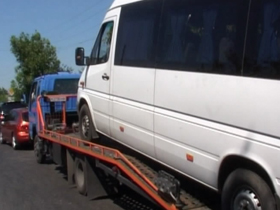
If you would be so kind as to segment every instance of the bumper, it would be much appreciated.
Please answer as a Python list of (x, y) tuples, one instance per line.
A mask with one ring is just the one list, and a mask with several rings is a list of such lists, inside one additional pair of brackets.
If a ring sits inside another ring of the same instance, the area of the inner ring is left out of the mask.
[(16, 138), (18, 143), (26, 143), (30, 142), (29, 134), (24, 132), (21, 132), (17, 133), (17, 134)]

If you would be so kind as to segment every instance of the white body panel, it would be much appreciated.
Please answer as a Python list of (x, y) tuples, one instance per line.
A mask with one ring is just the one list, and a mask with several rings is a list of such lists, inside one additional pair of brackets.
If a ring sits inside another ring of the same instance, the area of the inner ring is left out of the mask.
[[(112, 137), (120, 140), (124, 143), (138, 150), (143, 151), (148, 155), (155, 158), (154, 148), (153, 125), (153, 112), (154, 90), (155, 69), (146, 69), (126, 67), (115, 67), (113, 69), (113, 88), (112, 93), (114, 94), (113, 103), (112, 133)], [(120, 132), (120, 126), (124, 126), (125, 128), (124, 132)]]
[(120, 6), (123, 5), (139, 1), (143, 1), (141, 0), (116, 0), (118, 1), (114, 1), (111, 6), (110, 9), (112, 9)]
[(280, 137), (280, 132), (279, 128), (280, 120), (280, 109), (277, 108), (280, 103), (280, 95), (273, 91), (280, 89), (280, 82), (278, 81), (237, 77), (231, 76), (216, 75), (197, 73), (182, 72), (174, 71), (158, 70), (156, 78), (155, 101), (155, 106), (182, 113), (220, 123), (242, 128), (260, 133), (267, 134), (273, 136)]
[[(80, 81), (85, 81), (85, 88), (79, 88), (78, 93), (79, 91), (79, 98), (84, 98), (89, 106), (96, 130), (106, 135), (111, 135), (110, 126), (110, 122), (109, 118), (112, 114), (111, 109), (110, 88), (111, 66), (111, 55), (115, 49), (111, 49), (109, 58), (107, 62), (105, 63), (89, 66), (88, 69), (85, 69), (83, 74), (86, 77), (81, 77)], [(112, 21), (115, 22), (116, 16), (119, 12), (119, 8), (107, 14), (104, 20), (104, 22)], [(105, 80), (101, 77), (105, 75), (109, 76), (109, 80)], [(115, 33), (115, 25), (113, 28), (113, 33)]]
[[(279, 158), (280, 146), (280, 142), (273, 138), (231, 127), (187, 116), (183, 114), (179, 114), (161, 109), (155, 109), (155, 139), (156, 157), (161, 161), (183, 173), (204, 183), (205, 184), (217, 189), (218, 174), (220, 165), (223, 159), (231, 155), (236, 155), (253, 160), (266, 168), (267, 172), (271, 175), (280, 172), (277, 167), (278, 163), (274, 160)], [(186, 154), (190, 154), (194, 156), (194, 162), (187, 161)], [(276, 181), (276, 177), (271, 176), (272, 180)]]

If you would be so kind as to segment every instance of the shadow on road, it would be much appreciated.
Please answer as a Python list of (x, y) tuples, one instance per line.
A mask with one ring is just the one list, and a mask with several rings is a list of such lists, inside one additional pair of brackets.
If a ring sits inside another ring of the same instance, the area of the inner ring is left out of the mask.
[(56, 166), (55, 170), (59, 172), (59, 173), (63, 175), (63, 180), (64, 178), (67, 182), (68, 180), (67, 173), (67, 169), (65, 167), (61, 166)]
[[(91, 199), (89, 200), (92, 202), (100, 200), (105, 200), (109, 199), (113, 201), (114, 203), (120, 207), (125, 210), (160, 210), (161, 208), (152, 203), (135, 192), (124, 186), (123, 185), (121, 192), (116, 193), (111, 193), (107, 196), (103, 196)], [(67, 169), (64, 167), (57, 165), (56, 164), (55, 171), (57, 171), (66, 181), (68, 180), (67, 175)], [(109, 189), (105, 189), (106, 191), (111, 192), (112, 192), (112, 189), (107, 188)]]
[[(33, 150), (33, 145), (27, 144), (24, 144), (20, 145), (17, 149), (17, 151), (29, 151)], [(6, 146), (10, 146), (12, 150), (12, 144), (8, 144), (7, 142)]]

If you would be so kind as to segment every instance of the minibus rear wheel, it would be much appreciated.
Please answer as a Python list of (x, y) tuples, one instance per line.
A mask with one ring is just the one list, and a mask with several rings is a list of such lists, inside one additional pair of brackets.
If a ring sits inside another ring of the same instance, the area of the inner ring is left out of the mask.
[(222, 192), (222, 210), (248, 210), (246, 209), (255, 210), (276, 210), (276, 202), (272, 191), (268, 184), (257, 174), (252, 171), (244, 169), (237, 169), (231, 173), (228, 177), (224, 185)]

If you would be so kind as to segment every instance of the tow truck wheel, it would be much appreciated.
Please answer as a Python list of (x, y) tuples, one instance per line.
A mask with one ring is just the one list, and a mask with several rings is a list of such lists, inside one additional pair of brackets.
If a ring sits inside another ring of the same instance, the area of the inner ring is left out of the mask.
[(1, 132), (0, 133), (0, 144), (5, 144), (5, 139), (4, 141), (3, 136)]
[(19, 149), (19, 146), (17, 141), (13, 133), (12, 135), (12, 148), (15, 150)]
[(34, 139), (34, 152), (37, 163), (41, 163), (40, 164), (44, 163), (46, 157), (43, 151), (43, 145), (42, 145), (43, 143), (41, 139), (36, 135), (36, 137)]
[(222, 210), (269, 210), (276, 210), (276, 202), (273, 195), (272, 191), (268, 185), (260, 176), (253, 172), (249, 170), (241, 169), (237, 169), (230, 174), (225, 183), (222, 193)]
[(89, 109), (87, 105), (85, 104), (84, 104), (81, 109), (79, 115), (80, 116), (79, 129), (80, 135), (82, 139), (87, 141), (91, 141), (93, 137), (92, 134), (93, 124)]
[(75, 158), (75, 163), (74, 174), (75, 182), (77, 189), (80, 194), (85, 195), (87, 194), (86, 185), (86, 178), (85, 165), (85, 161), (82, 159), (78, 157)]

